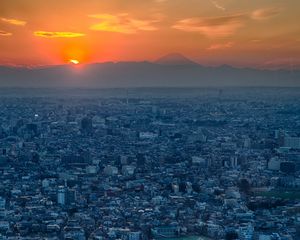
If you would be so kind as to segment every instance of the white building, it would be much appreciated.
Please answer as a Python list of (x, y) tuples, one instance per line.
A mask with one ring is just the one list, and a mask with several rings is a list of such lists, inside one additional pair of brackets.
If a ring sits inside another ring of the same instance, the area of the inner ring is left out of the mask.
[(158, 134), (157, 133), (147, 132), (140, 132), (139, 134), (139, 138), (142, 139), (154, 139), (158, 137)]

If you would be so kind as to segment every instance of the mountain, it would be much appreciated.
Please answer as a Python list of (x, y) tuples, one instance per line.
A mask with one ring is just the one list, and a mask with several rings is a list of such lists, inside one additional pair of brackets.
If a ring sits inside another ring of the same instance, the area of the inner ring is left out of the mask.
[(166, 55), (160, 58), (153, 63), (156, 63), (162, 65), (196, 65), (198, 64), (194, 62), (183, 55), (179, 53), (172, 53), (167, 55)]
[(300, 71), (276, 70), (262, 70), (246, 68), (236, 68), (224, 65), (219, 67), (207, 67), (195, 64), (168, 65), (156, 63), (144, 62), (123, 62), (113, 63), (110, 62), (106, 63), (100, 63), (80, 66), (68, 65), (56, 66), (32, 69), (22, 68), (0, 67), (0, 87), (65, 87), (116, 88), (139, 87), (224, 87), (228, 86), (265, 87), (300, 87)]

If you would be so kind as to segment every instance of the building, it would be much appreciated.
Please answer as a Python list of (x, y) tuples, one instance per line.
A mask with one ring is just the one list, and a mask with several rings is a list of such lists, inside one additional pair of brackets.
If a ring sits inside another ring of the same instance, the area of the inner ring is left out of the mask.
[(76, 201), (76, 191), (73, 189), (68, 189), (67, 187), (61, 186), (60, 186), (57, 193), (57, 203), (60, 205), (70, 205), (75, 203)]
[(271, 170), (275, 171), (279, 171), (280, 169), (281, 160), (279, 158), (275, 157), (274, 157), (270, 159), (268, 163), (268, 169)]
[(110, 176), (115, 175), (119, 174), (118, 173), (118, 168), (117, 168), (113, 166), (109, 165), (104, 168), (104, 172), (105, 174)]
[(141, 238), (141, 232), (129, 232), (128, 235), (128, 240), (140, 240)]
[(91, 133), (93, 130), (93, 124), (92, 119), (88, 117), (84, 117), (81, 121), (81, 131), (84, 133)]
[(57, 197), (57, 203), (61, 205), (65, 205), (66, 203), (66, 188), (62, 186), (60, 186), (58, 190)]
[(300, 137), (285, 137), (284, 140), (284, 147), (289, 147), (295, 149), (300, 149)]
[(175, 226), (166, 226), (162, 227), (156, 227), (151, 229), (151, 232), (154, 238), (170, 238), (177, 237), (179, 234), (179, 228)]
[(0, 209), (3, 209), (1, 210), (5, 209), (6, 205), (6, 199), (2, 197), (0, 197)]

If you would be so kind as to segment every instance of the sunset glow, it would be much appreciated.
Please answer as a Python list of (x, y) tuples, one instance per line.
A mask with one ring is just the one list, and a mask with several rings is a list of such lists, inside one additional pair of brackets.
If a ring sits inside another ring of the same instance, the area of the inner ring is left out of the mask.
[(78, 60), (72, 59), (71, 58), (70, 63), (71, 63), (76, 65), (80, 63)]
[(92, 1), (66, 0), (57, 1), (15, 0), (0, 2), (0, 65), (25, 65), (32, 66), (64, 64), (72, 59), (76, 59), (81, 63), (90, 63), (112, 61), (153, 61), (168, 53), (180, 53), (200, 64), (212, 66), (226, 64), (241, 67), (270, 68), (300, 68), (300, 35), (298, 23), (300, 19), (298, 12), (300, 2), (295, 0), (278, 1), (262, 0), (245, 1), (229, 0), (188, 0), (148, 0), (142, 1), (130, 0)]

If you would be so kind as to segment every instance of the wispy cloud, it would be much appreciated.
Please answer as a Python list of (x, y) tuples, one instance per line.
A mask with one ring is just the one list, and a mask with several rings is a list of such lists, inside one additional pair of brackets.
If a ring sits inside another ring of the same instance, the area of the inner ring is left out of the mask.
[(226, 42), (228, 43), (223, 43), (213, 44), (206, 49), (208, 50), (222, 50), (230, 48), (232, 48), (234, 44), (233, 42)]
[(0, 30), (0, 36), (12, 36), (12, 33)]
[[(224, 16), (207, 18), (188, 18), (177, 21), (172, 27), (172, 28), (183, 31), (190, 32), (197, 32), (202, 34), (208, 37), (214, 38), (215, 37), (225, 37), (234, 34), (239, 29), (243, 27), (247, 22), (252, 21), (258, 21), (272, 18), (279, 14), (282, 10), (278, 8), (264, 8), (260, 9), (257, 9), (252, 12), (241, 13), (237, 14), (233, 14)], [(212, 1), (218, 9), (222, 9), (222, 7), (218, 5), (215, 1)]]
[(216, 8), (223, 11), (226, 11), (226, 8), (220, 5), (217, 1), (211, 0), (210, 1), (215, 7)]
[(277, 8), (261, 8), (263, 9), (258, 9), (252, 12), (251, 17), (252, 19), (257, 20), (263, 20), (271, 18), (277, 15), (281, 12), (281, 9)]
[(176, 23), (172, 27), (176, 29), (188, 32), (198, 32), (208, 37), (223, 37), (231, 35), (244, 25), (245, 21), (247, 18), (247, 14), (237, 14), (233, 15), (209, 18), (189, 18), (181, 20)]
[(89, 17), (100, 20), (100, 22), (91, 26), (90, 30), (98, 31), (115, 32), (129, 34), (133, 34), (139, 31), (154, 31), (158, 29), (153, 25), (153, 24), (159, 21), (157, 20), (142, 20), (130, 17), (129, 14), (125, 13), (123, 14), (114, 15), (108, 14), (101, 14), (89, 15)]
[(34, 32), (34, 35), (38, 37), (49, 38), (73, 38), (85, 36), (85, 34), (83, 33), (66, 32), (55, 32), (41, 31), (38, 31)]
[(25, 21), (16, 19), (8, 18), (0, 18), (1, 20), (2, 21), (6, 23), (18, 26), (24, 26), (28, 23)]

